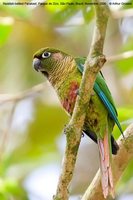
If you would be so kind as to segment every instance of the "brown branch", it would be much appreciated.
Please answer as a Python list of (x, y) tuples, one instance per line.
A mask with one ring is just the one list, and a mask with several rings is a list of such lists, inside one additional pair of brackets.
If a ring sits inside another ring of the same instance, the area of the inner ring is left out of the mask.
[[(108, 18), (109, 13), (108, 8), (108, 7), (99, 4), (95, 6), (96, 16), (96, 23), (94, 33), (94, 35), (91, 47), (89, 54), (85, 63), (85, 68), (82, 79), (79, 91), (79, 94), (76, 100), (75, 106), (74, 109), (73, 114), (69, 123), (65, 130), (66, 134), (67, 141), (65, 153), (63, 166), (62, 167), (62, 171), (60, 176), (56, 194), (54, 197), (55, 200), (67, 200), (69, 196), (69, 194), (68, 190), (69, 184), (72, 178), (78, 150), (80, 142), (82, 129), (84, 122), (85, 117), (91, 94), (96, 77), (97, 74), (103, 65), (105, 61), (105, 57), (103, 55), (103, 47), (105, 36)], [(95, 2), (99, 3), (99, 1), (95, 0)]]
[[(126, 139), (125, 139), (121, 137), (119, 138), (118, 143), (120, 148), (117, 155), (115, 156), (113, 156), (112, 163), (114, 168), (113, 173), (114, 171), (114, 181), (115, 185), (116, 185), (125, 169), (127, 166), (129, 162), (133, 157), (133, 124), (132, 124), (125, 130), (124, 134)], [(98, 169), (98, 171), (92, 182), (86, 191), (81, 200), (96, 200), (96, 199), (100, 200), (104, 200), (103, 194), (102, 191), (100, 176), (100, 172)]]

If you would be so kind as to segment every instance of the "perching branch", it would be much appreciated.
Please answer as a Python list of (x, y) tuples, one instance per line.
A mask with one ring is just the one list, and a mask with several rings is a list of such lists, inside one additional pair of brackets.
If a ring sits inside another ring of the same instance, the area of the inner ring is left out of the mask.
[[(114, 174), (114, 184), (116, 185), (120, 178), (122, 174), (126, 168), (130, 160), (133, 159), (133, 124), (132, 124), (125, 130), (124, 135), (125, 135), (125, 139), (121, 136), (118, 141), (119, 146), (120, 148), (117, 155), (115, 157), (114, 155), (112, 161), (114, 164), (113, 163), (114, 171), (113, 169)], [(98, 171), (92, 182), (86, 191), (81, 200), (96, 200), (96, 199), (100, 200), (104, 200), (103, 194), (102, 191), (101, 183), (100, 178), (100, 171)]]
[(81, 138), (81, 134), (87, 109), (95, 80), (98, 73), (105, 62), (105, 58), (103, 55), (103, 47), (106, 31), (108, 19), (109, 12), (108, 7), (100, 5), (98, 0), (94, 0), (96, 1), (94, 2), (99, 4), (95, 6), (96, 19), (96, 23), (92, 43), (89, 54), (85, 63), (85, 68), (79, 90), (79, 94), (76, 100), (75, 106), (74, 109), (73, 114), (69, 123), (65, 130), (67, 142), (62, 170), (59, 180), (57, 188), (56, 195), (54, 196), (54, 200), (67, 200), (69, 196), (68, 187), (73, 175), (76, 159), (77, 154)]
[[(45, 84), (43, 83), (36, 85), (29, 89), (15, 94), (0, 94), (0, 105), (5, 103), (19, 101), (23, 100), (23, 99), (35, 96), (39, 93), (43, 92), (45, 89)], [(109, 56), (105, 59), (107, 59), (107, 62), (114, 62), (124, 59), (133, 58), (133, 51), (126, 51), (128, 52), (124, 52), (120, 54)]]

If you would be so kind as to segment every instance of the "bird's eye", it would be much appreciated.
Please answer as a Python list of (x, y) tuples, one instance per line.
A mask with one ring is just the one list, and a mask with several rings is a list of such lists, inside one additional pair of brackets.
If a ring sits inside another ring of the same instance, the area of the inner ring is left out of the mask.
[(49, 52), (45, 52), (42, 54), (42, 58), (46, 58), (50, 57), (51, 53)]

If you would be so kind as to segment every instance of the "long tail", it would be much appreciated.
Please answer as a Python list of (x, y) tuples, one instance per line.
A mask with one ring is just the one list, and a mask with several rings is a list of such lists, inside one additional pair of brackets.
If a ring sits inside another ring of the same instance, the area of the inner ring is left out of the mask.
[(106, 129), (106, 132), (103, 139), (98, 138), (98, 144), (100, 155), (100, 159), (101, 175), (101, 179), (103, 192), (104, 198), (108, 198), (107, 197), (110, 193), (111, 195), (114, 199), (115, 195), (114, 189), (113, 178), (111, 164), (111, 159), (112, 153), (110, 151), (110, 143), (109, 139), (108, 129)]

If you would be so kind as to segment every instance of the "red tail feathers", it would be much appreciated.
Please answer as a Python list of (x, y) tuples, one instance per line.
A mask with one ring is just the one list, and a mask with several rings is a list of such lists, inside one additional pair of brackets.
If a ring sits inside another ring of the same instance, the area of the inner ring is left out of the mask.
[(110, 156), (113, 154), (110, 152), (110, 147), (109, 142), (108, 133), (107, 131), (104, 137), (104, 139), (98, 139), (98, 144), (100, 155), (100, 159), (101, 175), (101, 179), (103, 192), (104, 198), (108, 198), (107, 197), (110, 193), (113, 198), (114, 198), (115, 194), (114, 196), (114, 189), (113, 178), (111, 166), (111, 160)]

